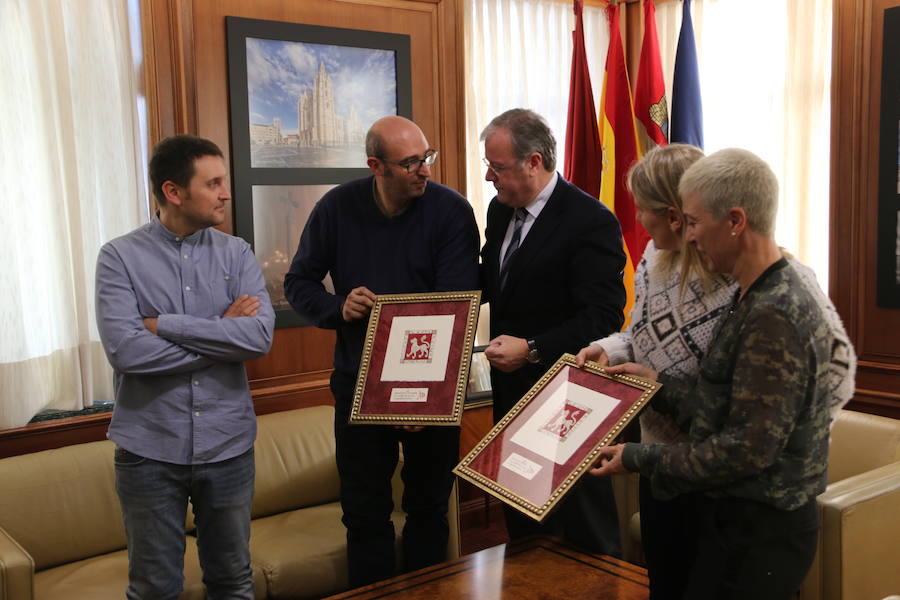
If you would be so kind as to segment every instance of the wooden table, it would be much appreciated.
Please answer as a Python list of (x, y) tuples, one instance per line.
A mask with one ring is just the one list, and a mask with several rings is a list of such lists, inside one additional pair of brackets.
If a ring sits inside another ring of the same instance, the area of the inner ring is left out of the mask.
[(644, 568), (607, 556), (588, 553), (554, 538), (535, 536), (515, 543), (497, 546), (444, 563), (330, 597), (330, 600), (346, 599), (361, 600), (384, 598), (415, 600), (465, 599), (473, 600), (506, 598), (512, 600), (544, 599), (589, 600), (645, 600), (649, 597), (648, 579)]

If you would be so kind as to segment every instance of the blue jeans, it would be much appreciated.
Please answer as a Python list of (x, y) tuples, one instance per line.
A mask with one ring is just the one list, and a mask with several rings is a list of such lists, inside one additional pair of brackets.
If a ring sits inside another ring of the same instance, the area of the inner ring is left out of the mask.
[(176, 599), (182, 591), (185, 544), (185, 518), (189, 498), (193, 507), (197, 531), (198, 552), (208, 599), (254, 599), (249, 547), (250, 514), (255, 472), (254, 452), (252, 448), (243, 454), (221, 462), (198, 465), (178, 465), (144, 458), (117, 447), (115, 451), (116, 486), (122, 507), (128, 544), (129, 580), (126, 596), (129, 600), (157, 600)]

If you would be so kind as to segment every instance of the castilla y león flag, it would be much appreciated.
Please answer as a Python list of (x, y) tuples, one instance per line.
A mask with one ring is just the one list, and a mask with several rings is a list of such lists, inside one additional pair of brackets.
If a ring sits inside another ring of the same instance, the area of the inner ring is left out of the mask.
[(644, 0), (644, 33), (635, 89), (634, 108), (641, 153), (644, 154), (654, 147), (667, 144), (668, 134), (668, 111), (655, 18), (655, 8), (653, 0)]

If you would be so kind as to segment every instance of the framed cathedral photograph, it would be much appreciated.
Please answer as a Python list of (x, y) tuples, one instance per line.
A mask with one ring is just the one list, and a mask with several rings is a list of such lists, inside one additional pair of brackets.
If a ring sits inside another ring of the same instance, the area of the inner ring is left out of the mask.
[(228, 58), (232, 180), (236, 234), (247, 240), (254, 248), (276, 310), (276, 327), (306, 325), (284, 300), (283, 280), (312, 207), (325, 191), (337, 185), (367, 175), (365, 133), (374, 121), (388, 115), (412, 116), (410, 40), (408, 35), (232, 17), (226, 17), (227, 54)]
[(488, 434), (453, 470), (457, 475), (539, 522), (544, 520), (584, 473), (600, 460), (599, 448), (612, 444), (662, 385), (633, 375), (610, 375), (598, 364), (589, 361), (583, 368), (576, 367), (574, 355), (564, 354)]
[(429, 425), (460, 426), (469, 380), (468, 376), (480, 304), (480, 291), (379, 295), (371, 311), (349, 420), (351, 424)]

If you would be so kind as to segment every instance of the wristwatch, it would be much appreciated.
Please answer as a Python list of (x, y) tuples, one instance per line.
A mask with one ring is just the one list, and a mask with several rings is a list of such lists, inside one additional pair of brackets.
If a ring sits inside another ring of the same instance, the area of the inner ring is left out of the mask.
[(534, 339), (527, 340), (528, 352), (526, 356), (526, 360), (530, 363), (535, 364), (540, 362), (541, 358)]

